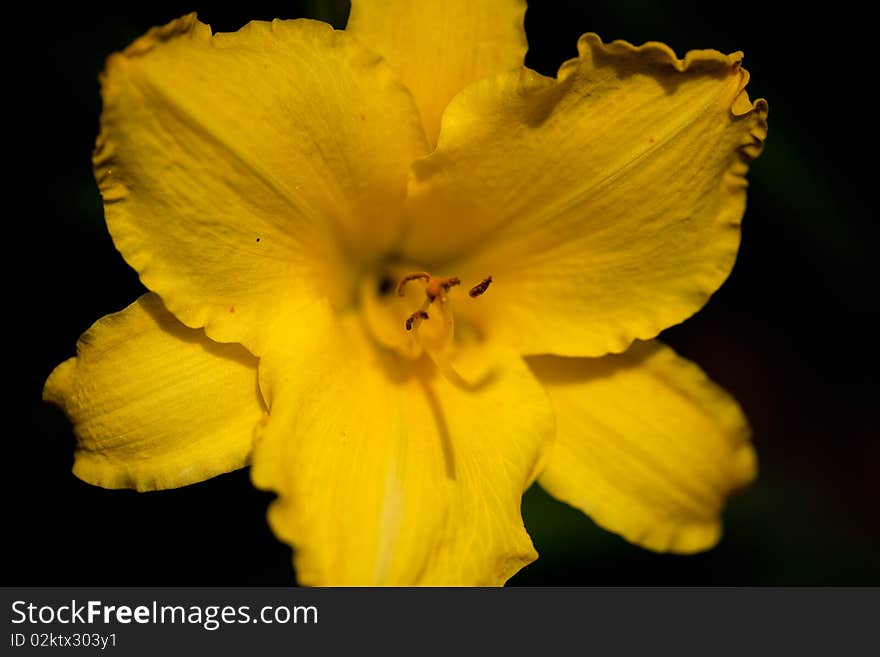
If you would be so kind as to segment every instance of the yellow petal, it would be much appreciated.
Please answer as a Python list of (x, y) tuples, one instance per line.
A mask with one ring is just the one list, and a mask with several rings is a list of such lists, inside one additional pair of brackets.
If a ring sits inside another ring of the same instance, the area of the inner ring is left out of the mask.
[(276, 535), (293, 546), (299, 582), (310, 585), (500, 585), (536, 556), (520, 515), (521, 496), (539, 467), (545, 441), (552, 435), (552, 414), (542, 389), (520, 358), (512, 353), (496, 370), (494, 379), (473, 392), (457, 388), (437, 374), (428, 357), (413, 362), (379, 349), (366, 338), (354, 317), (333, 319), (328, 311), (318, 309), (286, 328), (294, 348), (269, 353), (261, 360), (260, 379), (271, 413), (255, 444), (252, 478), (258, 487), (276, 491), (280, 497), (270, 506), (269, 521)]
[(186, 328), (166, 310), (157, 296), (148, 293), (124, 310), (98, 320), (77, 342), (77, 356), (60, 364), (49, 377), (44, 388), (44, 399), (60, 406), (72, 421), (77, 440), (73, 473), (88, 483), (108, 488), (167, 489), (198, 482), (247, 465), (255, 426), (266, 414), (257, 383), (257, 360), (239, 345), (214, 344), (202, 331)]
[(442, 113), (452, 97), (471, 82), (522, 65), (528, 47), (523, 23), (526, 6), (525, 0), (445, 0), (441, 2), (427, 2), (416, 0), (353, 0), (350, 17), (346, 29), (388, 60), (395, 71), (415, 96), (429, 141), (436, 144)]
[(148, 33), (120, 54), (110, 56), (102, 81), (104, 108), (94, 161), (110, 231), (117, 247), (149, 288), (159, 293), (170, 310), (190, 327), (206, 326), (209, 336), (223, 342), (241, 342), (259, 354), (259, 333), (281, 305), (301, 306), (326, 293), (338, 306), (347, 303), (354, 290), (352, 276), (359, 261), (396, 239), (409, 163), (427, 148), (412, 97), (393, 77), (388, 65), (353, 39), (323, 23), (307, 21), (252, 22), (237, 33), (211, 35), (211, 29), (191, 15)]
[(603, 527), (651, 550), (690, 553), (713, 547), (721, 533), (720, 514), (727, 494), (750, 482), (756, 476), (756, 456), (749, 440), (750, 428), (737, 403), (693, 364), (659, 342), (636, 343), (626, 353), (597, 359), (571, 359), (547, 356), (528, 358), (528, 362), (548, 392), (557, 415), (557, 438), (547, 466), (539, 478), (540, 484), (553, 495), (583, 511)]
[(605, 45), (591, 33), (579, 40), (580, 57), (563, 66), (556, 81), (526, 70), (478, 82), (460, 94), (447, 109), (437, 151), (416, 163), (409, 206), (414, 221), (403, 254), (427, 268), (455, 271), (464, 281), (493, 275), (492, 287), (480, 300), (488, 329), (513, 342), (521, 352), (587, 356), (623, 351), (635, 338), (646, 339), (695, 313), (727, 277), (738, 250), (748, 163), (759, 154), (766, 132), (766, 102), (750, 102), (744, 89), (749, 77), (740, 66), (741, 53), (725, 55), (712, 51), (694, 51), (679, 61), (666, 46), (654, 43), (637, 48), (620, 41)]

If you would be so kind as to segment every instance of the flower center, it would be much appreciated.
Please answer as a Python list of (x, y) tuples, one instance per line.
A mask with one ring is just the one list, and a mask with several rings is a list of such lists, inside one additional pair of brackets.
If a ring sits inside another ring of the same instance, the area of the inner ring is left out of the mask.
[(446, 302), (446, 296), (450, 289), (460, 284), (460, 280), (456, 277), (431, 277), (427, 272), (413, 272), (402, 276), (395, 289), (399, 297), (406, 297), (406, 285), (411, 281), (425, 280), (425, 300), (420, 308), (412, 313), (406, 320), (404, 324), (407, 331), (417, 329), (423, 320), (431, 319), (427, 311), (428, 307), (436, 302), (441, 308)]
[[(366, 277), (361, 288), (361, 314), (369, 333), (380, 346), (394, 350), (408, 359), (417, 359), (425, 352), (435, 361), (448, 358), (452, 352), (455, 330), (453, 307), (454, 301), (459, 301), (460, 278), (453, 276), (435, 276), (427, 272), (410, 269), (400, 265), (390, 265), (382, 274)], [(469, 289), (468, 295), (473, 299), (486, 292), (492, 282), (492, 277), (487, 277)]]

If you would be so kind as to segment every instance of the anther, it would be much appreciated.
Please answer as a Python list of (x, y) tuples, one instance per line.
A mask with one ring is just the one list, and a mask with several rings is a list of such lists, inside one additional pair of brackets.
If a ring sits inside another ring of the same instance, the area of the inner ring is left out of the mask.
[(405, 287), (408, 282), (422, 279), (427, 282), (431, 280), (431, 278), (429, 274), (425, 272), (414, 272), (404, 276), (398, 283), (396, 289), (398, 296), (405, 297)]
[(460, 280), (456, 277), (440, 278), (436, 278), (430, 277), (425, 288), (427, 299), (432, 303), (434, 302), (436, 298), (449, 291), (449, 289), (460, 284)]
[(407, 331), (411, 331), (414, 323), (418, 320), (426, 320), (430, 318), (427, 312), (423, 310), (420, 310), (415, 312), (406, 319), (405, 326)]
[(484, 294), (493, 280), (491, 275), (487, 277), (469, 290), (469, 295), (471, 298), (475, 298)]
[[(426, 272), (412, 272), (404, 276), (397, 284), (396, 289), (398, 296), (405, 297), (405, 288), (407, 283), (416, 280), (425, 280), (425, 300), (421, 308), (409, 316), (405, 322), (406, 331), (411, 331), (423, 321), (429, 318), (426, 309), (436, 302), (441, 309), (446, 301), (445, 296), (450, 289), (461, 284), (459, 277), (434, 277)], [(489, 276), (469, 290), (470, 297), (474, 298), (483, 294), (492, 282), (493, 277)]]

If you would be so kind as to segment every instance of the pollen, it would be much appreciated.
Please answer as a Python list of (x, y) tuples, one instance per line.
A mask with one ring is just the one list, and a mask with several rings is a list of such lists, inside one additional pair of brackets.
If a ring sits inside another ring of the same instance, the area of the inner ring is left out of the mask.
[(485, 293), (489, 286), (493, 282), (492, 276), (489, 276), (473, 287), (469, 291), (469, 295), (472, 299), (480, 296)]
[(417, 280), (425, 280), (425, 292), (429, 302), (433, 302), (440, 297), (449, 291), (452, 287), (460, 285), (460, 280), (456, 277), (433, 277), (429, 274), (425, 272), (414, 272), (405, 275), (396, 286), (397, 294), (402, 297), (406, 294), (405, 290), (407, 283)]
[(411, 331), (415, 322), (420, 322), (420, 321), (429, 319), (428, 313), (424, 310), (418, 310), (410, 315), (405, 322), (405, 326), (407, 331)]
[(396, 289), (398, 296), (403, 297), (405, 296), (405, 290), (406, 284), (412, 281), (423, 279), (427, 282), (431, 279), (430, 275), (425, 272), (414, 272), (405, 275), (397, 284)]
[[(419, 326), (422, 321), (430, 318), (427, 312), (428, 307), (435, 303), (441, 307), (446, 303), (446, 296), (450, 289), (460, 285), (462, 281), (457, 277), (435, 277), (426, 272), (419, 271), (409, 273), (403, 276), (397, 284), (396, 289), (398, 296), (402, 297), (406, 296), (406, 286), (411, 282), (420, 280), (424, 282), (425, 301), (419, 309), (411, 314), (405, 321), (405, 327), (408, 332)], [(489, 276), (469, 290), (469, 295), (473, 298), (482, 295), (488, 288), (493, 278)]]

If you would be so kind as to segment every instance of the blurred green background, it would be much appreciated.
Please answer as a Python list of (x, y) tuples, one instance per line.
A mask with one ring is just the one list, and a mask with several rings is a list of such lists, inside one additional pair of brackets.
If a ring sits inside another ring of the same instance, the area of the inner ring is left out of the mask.
[[(723, 540), (716, 549), (692, 558), (651, 554), (597, 528), (589, 519), (535, 489), (526, 494), (523, 517), (542, 558), (510, 580), (512, 585), (681, 585), (880, 584), (878, 489), (877, 357), (871, 330), (878, 326), (875, 253), (880, 241), (871, 195), (875, 190), (873, 108), (861, 90), (873, 79), (866, 70), (869, 19), (842, 3), (820, 14), (776, 3), (763, 16), (754, 4), (598, 0), (591, 2), (531, 2), (525, 23), (530, 43), (526, 64), (548, 75), (573, 54), (579, 34), (595, 30), (605, 39), (664, 40), (681, 55), (688, 49), (744, 50), (752, 78), (749, 95), (770, 100), (770, 134), (764, 155), (753, 166), (740, 256), (731, 278), (696, 317), (662, 335), (681, 353), (697, 362), (741, 402), (754, 427), (761, 468), (759, 481), (729, 503)], [(123, 308), (141, 293), (140, 282), (115, 251), (105, 228), (89, 161), (100, 109), (97, 78), (105, 57), (151, 27), (193, 10), (218, 31), (235, 30), (250, 19), (315, 17), (344, 27), (347, 2), (173, 2), (80, 4), (14, 20), (10, 86), (20, 112), (6, 124), (13, 143), (23, 143), (17, 179), (7, 186), (10, 260), (20, 262), (11, 283), (14, 303), (7, 311), (8, 348), (22, 363), (22, 376), (12, 381), (25, 400), (7, 405), (14, 419), (4, 469), (6, 544), (3, 583), (9, 585), (269, 585), (295, 582), (288, 549), (272, 537), (263, 519), (270, 496), (253, 490), (244, 471), (184, 489), (143, 495), (92, 488), (71, 476), (73, 437), (68, 423), (57, 410), (39, 402), (41, 385), (54, 365), (73, 354), (76, 337), (100, 316)]]

